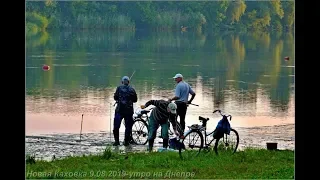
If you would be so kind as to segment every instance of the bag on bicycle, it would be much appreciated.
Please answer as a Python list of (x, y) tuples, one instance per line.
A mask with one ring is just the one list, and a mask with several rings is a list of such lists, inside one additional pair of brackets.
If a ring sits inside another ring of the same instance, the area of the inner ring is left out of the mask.
[(230, 134), (231, 127), (229, 122), (227, 118), (228, 117), (223, 117), (223, 119), (221, 119), (218, 123), (214, 132), (214, 138), (219, 138), (223, 137), (224, 133), (225, 134), (231, 135)]
[(177, 138), (171, 138), (173, 139), (169, 139), (169, 148), (177, 150), (181, 147), (183, 149), (185, 149), (184, 144), (180, 142), (179, 141)]

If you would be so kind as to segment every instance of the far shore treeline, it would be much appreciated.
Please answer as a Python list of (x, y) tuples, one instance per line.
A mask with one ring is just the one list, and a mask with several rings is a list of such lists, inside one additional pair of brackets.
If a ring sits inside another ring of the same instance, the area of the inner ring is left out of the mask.
[(294, 1), (282, 1), (278, 0), (268, 1), (248, 1), (240, 0), (232, 1), (228, 0), (218, 1), (141, 1), (78, 1), (61, 1), (48, 0), (44, 1), (32, 1), (26, 2), (26, 24), (27, 32), (32, 32), (34, 33), (51, 29), (97, 29), (126, 30), (147, 29), (155, 31), (205, 31), (209, 32), (218, 31), (235, 31), (239, 32), (256, 31), (293, 31), (294, 21)]

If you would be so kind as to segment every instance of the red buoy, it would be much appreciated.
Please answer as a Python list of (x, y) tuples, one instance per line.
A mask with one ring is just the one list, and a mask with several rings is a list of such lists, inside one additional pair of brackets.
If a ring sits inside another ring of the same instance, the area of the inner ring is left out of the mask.
[(50, 66), (47, 65), (43, 65), (42, 69), (45, 71), (46, 71), (50, 70)]
[(289, 57), (287, 56), (284, 58), (287, 62), (289, 59)]

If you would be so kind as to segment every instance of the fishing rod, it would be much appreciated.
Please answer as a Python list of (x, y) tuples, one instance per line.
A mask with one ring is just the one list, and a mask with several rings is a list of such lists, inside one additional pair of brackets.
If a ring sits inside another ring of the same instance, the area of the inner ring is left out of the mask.
[(191, 103), (187, 103), (187, 105), (200, 106), (197, 104)]
[[(187, 105), (200, 106), (198, 104), (190, 103), (189, 105), (187, 102)], [(163, 98), (167, 98), (168, 97), (160, 96)]]
[(136, 71), (135, 69), (134, 71), (130, 77), (129, 80), (131, 80)]

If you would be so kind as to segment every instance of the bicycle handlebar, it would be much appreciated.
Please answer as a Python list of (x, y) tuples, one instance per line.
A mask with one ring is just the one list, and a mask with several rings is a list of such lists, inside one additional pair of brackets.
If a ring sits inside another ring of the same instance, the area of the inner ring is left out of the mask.
[(230, 122), (232, 118), (232, 116), (230, 115), (224, 115), (220, 112), (222, 111), (218, 109), (219, 110), (214, 110), (213, 113), (219, 112), (221, 116), (225, 116), (226, 118), (230, 117)]

